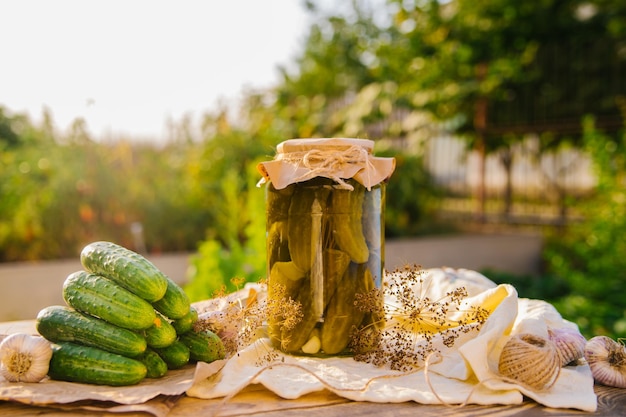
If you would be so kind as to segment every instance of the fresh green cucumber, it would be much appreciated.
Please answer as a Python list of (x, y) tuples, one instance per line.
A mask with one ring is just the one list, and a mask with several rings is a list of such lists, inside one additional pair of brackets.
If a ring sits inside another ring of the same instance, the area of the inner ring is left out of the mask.
[(173, 343), (177, 338), (177, 333), (172, 325), (164, 316), (158, 313), (153, 325), (146, 329), (141, 331), (147, 343), (147, 345), (153, 348), (161, 348), (166, 347)]
[(189, 312), (190, 306), (190, 301), (184, 290), (170, 278), (166, 276), (167, 284), (167, 289), (163, 297), (157, 301), (153, 303), (155, 309), (171, 319), (178, 319), (184, 316)]
[(175, 342), (168, 346), (164, 348), (156, 348), (154, 349), (159, 355), (166, 363), (169, 369), (178, 369), (188, 364), (190, 359), (190, 352), (188, 347), (179, 340), (176, 340)]
[(193, 329), (193, 325), (197, 322), (198, 318), (198, 311), (194, 307), (190, 307), (188, 313), (184, 316), (178, 319), (172, 321), (172, 324), (178, 335), (180, 335), (192, 330)]
[(89, 244), (82, 249), (80, 259), (83, 266), (87, 271), (107, 277), (138, 296), (150, 302), (155, 302), (163, 297), (167, 289), (167, 277), (152, 263), (141, 255), (126, 248), (111, 242), (100, 241)]
[(50, 363), (48, 374), (52, 379), (66, 381), (100, 385), (123, 386), (136, 384), (143, 380), (147, 373), (147, 368), (141, 361), (112, 353), (93, 347), (80, 345), (69, 342), (61, 342), (52, 345), (53, 353)]
[(167, 372), (168, 368), (167, 364), (155, 351), (150, 348), (149, 347), (139, 359), (147, 368), (146, 378), (159, 378), (164, 376)]
[(189, 348), (190, 354), (190, 359), (209, 363), (225, 357), (225, 347), (221, 339), (216, 334), (209, 330), (203, 330), (201, 331), (191, 331), (179, 336), (179, 340)]
[(108, 279), (101, 276), (83, 271), (78, 271), (68, 276), (63, 285), (63, 298), (68, 305), (81, 312), (98, 317), (112, 324), (125, 328), (135, 330), (145, 329), (153, 325), (156, 318), (156, 313), (152, 305), (145, 300), (125, 289)]
[(142, 354), (147, 346), (146, 340), (140, 335), (130, 330), (117, 326), (98, 318), (84, 314), (67, 306), (49, 306), (40, 311), (36, 320), (36, 328), (39, 334), (51, 342), (74, 342), (78, 344), (97, 347), (110, 352), (130, 357), (135, 357)]

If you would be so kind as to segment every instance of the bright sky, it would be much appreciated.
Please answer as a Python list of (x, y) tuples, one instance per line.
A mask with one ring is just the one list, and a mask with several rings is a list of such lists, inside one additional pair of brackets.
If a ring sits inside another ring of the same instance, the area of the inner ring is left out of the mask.
[(299, 0), (52, 0), (4, 0), (2, 4), (0, 80), (0, 105), (15, 113), (28, 113), (34, 121), (39, 122), (44, 106), (50, 109), (58, 129), (66, 129), (77, 116), (84, 118), (91, 134), (97, 137), (123, 135), (143, 138), (147, 137), (164, 138), (167, 117), (178, 121), (186, 112), (196, 118), (208, 109), (214, 109), (220, 100), (235, 101), (245, 87), (270, 87), (277, 79), (277, 64), (290, 64), (300, 49), (308, 30), (305, 12)]

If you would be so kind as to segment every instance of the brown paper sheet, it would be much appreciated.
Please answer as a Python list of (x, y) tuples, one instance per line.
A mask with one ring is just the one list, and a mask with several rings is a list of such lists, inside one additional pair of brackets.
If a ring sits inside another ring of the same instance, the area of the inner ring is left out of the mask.
[(192, 385), (196, 365), (189, 365), (182, 369), (169, 371), (164, 377), (157, 379), (146, 379), (139, 384), (130, 386), (118, 387), (84, 384), (51, 380), (47, 378), (38, 383), (16, 383), (8, 382), (0, 376), (0, 400), (11, 401), (32, 405), (66, 409), (105, 410), (109, 412), (121, 412), (136, 411), (147, 412), (158, 417), (166, 416), (174, 401)]

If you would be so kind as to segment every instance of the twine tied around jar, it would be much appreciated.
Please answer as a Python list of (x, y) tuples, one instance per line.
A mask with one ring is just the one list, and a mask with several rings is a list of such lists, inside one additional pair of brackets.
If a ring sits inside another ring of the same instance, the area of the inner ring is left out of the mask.
[[(307, 172), (295, 178), (293, 182), (300, 182), (308, 180), (315, 177), (321, 176), (333, 179), (338, 184), (337, 188), (351, 190), (355, 188), (336, 174), (343, 171), (345, 166), (350, 164), (363, 165), (362, 173), (369, 179), (371, 178), (371, 171), (376, 169), (370, 160), (370, 154), (367, 149), (360, 146), (354, 145), (344, 150), (332, 149), (313, 149), (306, 151), (291, 152), (277, 155), (276, 160), (282, 161), (307, 168)], [(372, 188), (367, 186), (368, 191)]]
[(271, 180), (275, 189), (282, 189), (291, 184), (302, 182), (318, 177), (325, 177), (334, 180), (337, 188), (353, 190), (353, 186), (345, 180), (353, 179), (362, 185), (368, 190), (389, 178), (395, 168), (395, 158), (376, 157), (372, 153), (374, 142), (370, 140), (342, 138), (322, 138), (320, 139), (293, 139), (284, 141), (277, 146), (277, 153), (274, 159), (270, 161), (260, 162), (256, 167), (262, 175), (257, 187)]

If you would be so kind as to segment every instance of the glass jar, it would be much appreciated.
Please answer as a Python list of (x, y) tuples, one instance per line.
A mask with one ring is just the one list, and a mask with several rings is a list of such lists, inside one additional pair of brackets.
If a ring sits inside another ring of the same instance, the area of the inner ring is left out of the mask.
[(266, 193), (267, 258), (268, 280), (268, 332), (274, 346), (287, 353), (322, 356), (335, 355), (348, 355), (352, 331), (372, 322), (371, 314), (366, 312), (355, 302), (358, 294), (381, 294), (373, 290), (382, 287), (384, 260), (384, 228), (385, 182), (393, 171), (396, 161), (392, 158), (377, 158), (372, 156), (373, 141), (355, 139), (293, 139), (279, 145), (276, 159), (258, 166), (267, 182)]

